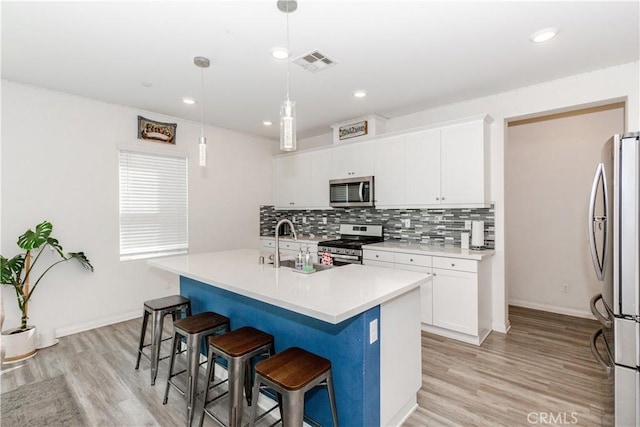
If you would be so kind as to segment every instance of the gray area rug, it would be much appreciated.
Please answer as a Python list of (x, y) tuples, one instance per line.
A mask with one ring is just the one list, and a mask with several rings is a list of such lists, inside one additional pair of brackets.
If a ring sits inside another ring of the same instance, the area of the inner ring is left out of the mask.
[(21, 386), (14, 390), (1, 395), (1, 427), (11, 427), (26, 426), (30, 427), (45, 426), (85, 426), (86, 422), (81, 408), (63, 375)]

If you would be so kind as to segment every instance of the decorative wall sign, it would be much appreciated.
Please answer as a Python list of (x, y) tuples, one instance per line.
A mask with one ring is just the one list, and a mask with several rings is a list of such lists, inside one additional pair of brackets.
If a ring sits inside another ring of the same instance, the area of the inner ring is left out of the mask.
[(175, 144), (175, 140), (177, 124), (175, 123), (164, 123), (151, 120), (138, 115), (138, 139), (151, 140), (158, 141), (170, 144)]
[(368, 134), (368, 120), (363, 120), (363, 121), (352, 123), (339, 127), (339, 140), (343, 140), (356, 137), (364, 136)]

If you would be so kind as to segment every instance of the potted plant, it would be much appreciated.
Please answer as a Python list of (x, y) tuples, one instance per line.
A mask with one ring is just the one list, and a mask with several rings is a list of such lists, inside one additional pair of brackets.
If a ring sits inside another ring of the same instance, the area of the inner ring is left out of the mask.
[[(35, 332), (35, 327), (27, 324), (28, 318), (28, 304), (34, 292), (43, 278), (54, 266), (73, 259), (78, 261), (83, 267), (93, 272), (94, 268), (83, 252), (71, 252), (65, 255), (62, 248), (57, 239), (51, 236), (53, 225), (46, 220), (36, 226), (35, 231), (29, 229), (17, 239), (17, 245), (25, 252), (19, 253), (9, 260), (4, 256), (0, 255), (1, 263), (1, 284), (11, 286), (15, 291), (17, 302), (22, 315), (20, 327), (1, 332), (6, 361), (14, 361), (27, 358), (36, 353)], [(35, 280), (31, 280), (31, 275), (35, 266), (47, 247), (51, 248), (61, 257), (44, 269), (44, 270)], [(34, 284), (29, 286), (30, 281)]]

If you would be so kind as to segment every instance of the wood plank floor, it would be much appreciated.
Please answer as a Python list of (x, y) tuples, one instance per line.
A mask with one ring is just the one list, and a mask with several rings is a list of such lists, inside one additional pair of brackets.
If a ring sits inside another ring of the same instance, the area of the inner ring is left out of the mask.
[(611, 403), (613, 396), (610, 382), (590, 352), (589, 337), (600, 325), (595, 321), (511, 306), (510, 313), (511, 330), (509, 334), (491, 333), (481, 347), (470, 345), (423, 332), (422, 341), (423, 384), (418, 396), (419, 409), (405, 422), (405, 427), (422, 426), (516, 426), (549, 425), (612, 426), (611, 414), (604, 411), (606, 405)]
[[(509, 334), (491, 333), (481, 348), (426, 333), (422, 337), (423, 385), (418, 397), (419, 409), (406, 421), (405, 426), (507, 426), (556, 425), (601, 426), (608, 425), (603, 413), (603, 402), (607, 396), (604, 374), (589, 352), (588, 337), (598, 324), (594, 321), (511, 307), (510, 318), (512, 328)], [(150, 386), (148, 361), (143, 358), (139, 371), (133, 370), (141, 321), (137, 319), (61, 338), (58, 345), (40, 351), (36, 357), (22, 363), (3, 366), (0, 379), (2, 394), (22, 385), (59, 375), (65, 375), (84, 410), (88, 424), (95, 426), (138, 426), (147, 425), (178, 426), (187, 424), (184, 400), (175, 390), (171, 391), (167, 406), (162, 404), (168, 361), (162, 361), (155, 387)], [(214, 422), (207, 418), (203, 425), (216, 426)], [(162, 348), (168, 354), (168, 343)], [(545, 416), (548, 423), (539, 422)]]

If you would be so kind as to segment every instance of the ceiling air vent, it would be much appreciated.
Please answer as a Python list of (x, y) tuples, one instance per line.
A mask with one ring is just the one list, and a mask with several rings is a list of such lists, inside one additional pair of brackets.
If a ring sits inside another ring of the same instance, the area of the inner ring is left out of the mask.
[(313, 50), (298, 57), (293, 60), (293, 63), (299, 65), (308, 71), (315, 73), (326, 69), (336, 64), (336, 62), (328, 57), (324, 54), (318, 50)]

